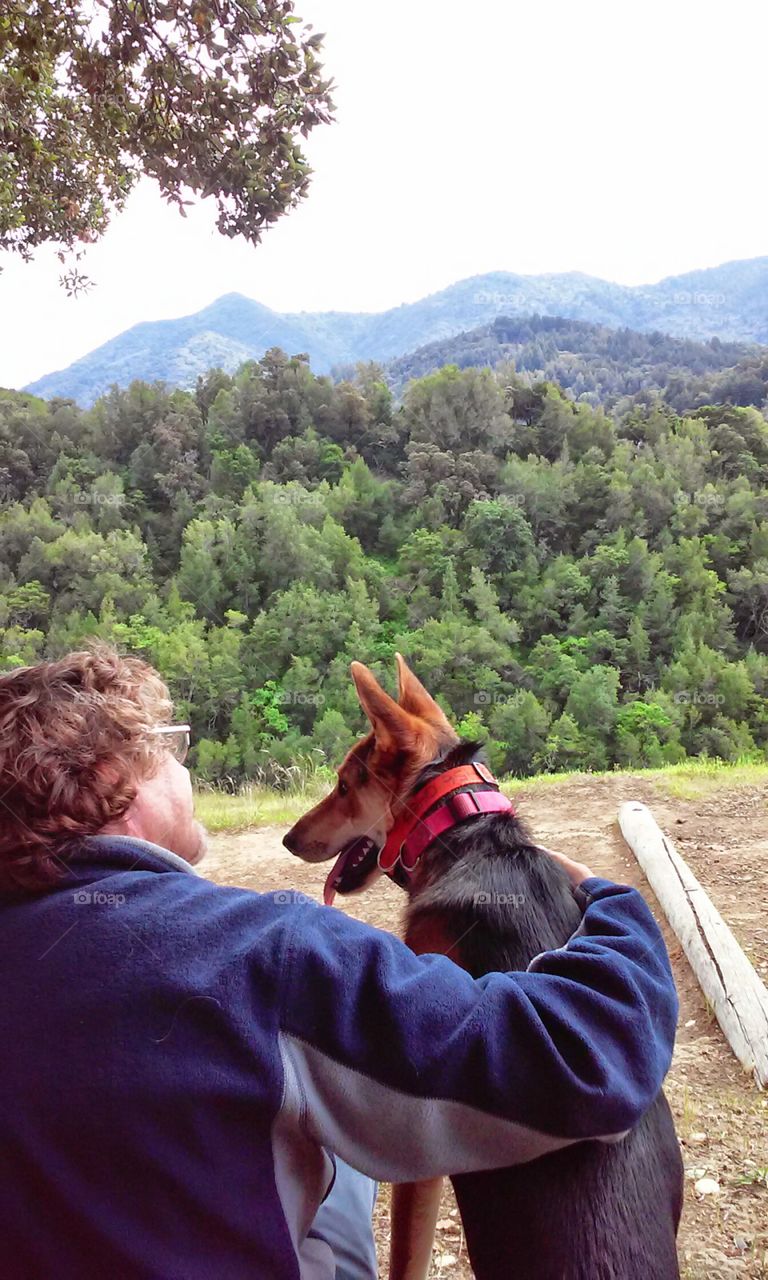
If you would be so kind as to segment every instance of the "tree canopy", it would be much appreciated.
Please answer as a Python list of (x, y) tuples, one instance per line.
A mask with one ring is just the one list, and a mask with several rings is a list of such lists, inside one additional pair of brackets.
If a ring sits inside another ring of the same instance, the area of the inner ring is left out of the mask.
[[(0, 248), (29, 257), (39, 244), (58, 244), (61, 259), (100, 236), (142, 174), (155, 178), (164, 197), (183, 211), (191, 195), (215, 198), (220, 232), (257, 243), (264, 229), (305, 195), (310, 172), (299, 142), (314, 126), (331, 118), (330, 86), (317, 57), (322, 37), (300, 23), (290, 0), (197, 0), (180, 5), (157, 0), (74, 0), (6, 0), (0, 9)], [(70, 290), (82, 287), (84, 279), (75, 264), (64, 276)]]
[(493, 765), (519, 775), (560, 769), (656, 766), (699, 755), (731, 759), (765, 756), (768, 740), (768, 423), (756, 408), (712, 404), (686, 415), (640, 402), (613, 416), (567, 399), (553, 383), (529, 383), (509, 372), (444, 369), (412, 384), (397, 405), (374, 364), (361, 366), (341, 384), (313, 374), (306, 359), (273, 350), (231, 376), (214, 370), (191, 393), (142, 383), (114, 390), (86, 412), (65, 399), (44, 402), (24, 393), (0, 392), (0, 669), (62, 653), (96, 635), (145, 656), (163, 672), (197, 739), (191, 760), (200, 778), (231, 785), (249, 778), (284, 779), (314, 762), (334, 763), (364, 726), (347, 670), (351, 659), (366, 661), (388, 682), (396, 649), (402, 651), (463, 733), (485, 738)]

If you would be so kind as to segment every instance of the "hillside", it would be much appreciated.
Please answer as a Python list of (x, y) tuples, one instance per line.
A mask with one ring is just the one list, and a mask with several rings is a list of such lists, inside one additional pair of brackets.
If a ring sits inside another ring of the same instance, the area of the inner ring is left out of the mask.
[(754, 397), (737, 402), (763, 405), (768, 389), (754, 370), (768, 359), (765, 349), (713, 339), (706, 343), (674, 338), (657, 332), (645, 334), (629, 329), (616, 330), (584, 321), (552, 317), (535, 316), (519, 318), (501, 317), (484, 326), (422, 347), (385, 365), (385, 375), (394, 392), (399, 395), (408, 381), (448, 365), (495, 368), (507, 362), (532, 381), (545, 379), (557, 383), (575, 399), (612, 407), (620, 400), (654, 390), (682, 409), (714, 399), (731, 401), (732, 394), (714, 393), (715, 380), (727, 372), (735, 390), (737, 367), (748, 361), (753, 374), (747, 393), (754, 389)]
[(137, 379), (187, 387), (216, 364), (231, 373), (246, 357), (259, 358), (271, 347), (308, 354), (316, 372), (328, 372), (335, 366), (370, 360), (389, 361), (426, 344), (441, 341), (490, 322), (500, 316), (559, 316), (617, 329), (628, 327), (642, 332), (661, 331), (674, 336), (705, 341), (715, 337), (727, 342), (768, 343), (768, 256), (669, 278), (650, 286), (626, 287), (577, 273), (524, 276), (499, 271), (461, 281), (425, 299), (376, 314), (334, 312), (281, 314), (238, 294), (226, 295), (191, 317), (138, 324), (63, 370), (38, 379), (27, 388), (42, 397), (64, 396), (88, 406), (114, 383), (124, 386)]
[(487, 739), (491, 762), (504, 773), (660, 766), (693, 757), (764, 758), (768, 740), (768, 424), (757, 408), (708, 405), (681, 416), (659, 402), (607, 411), (568, 398), (550, 382), (532, 384), (507, 370), (446, 368), (409, 383), (399, 405), (370, 363), (347, 383), (316, 376), (306, 361), (274, 350), (231, 376), (215, 370), (192, 393), (139, 383), (111, 392), (89, 410), (20, 393), (0, 393), (0, 660), (5, 668), (70, 649), (97, 635), (148, 657), (170, 682), (179, 718), (193, 725), (197, 777), (229, 787), (246, 780), (285, 782), (343, 754), (362, 727), (348, 662), (365, 660), (389, 681), (395, 650), (407, 656), (466, 736)]

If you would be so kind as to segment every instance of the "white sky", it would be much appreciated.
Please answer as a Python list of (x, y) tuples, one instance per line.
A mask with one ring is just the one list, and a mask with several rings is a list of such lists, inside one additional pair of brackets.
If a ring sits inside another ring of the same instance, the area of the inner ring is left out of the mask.
[(75, 359), (139, 320), (174, 317), (196, 311), (224, 292), (239, 291), (279, 310), (379, 310), (421, 297), (463, 277), (495, 269), (523, 272), (578, 270), (626, 283), (641, 283), (727, 260), (768, 254), (765, 51), (768, 46), (768, 8), (762, 0), (644, 0), (643, 5), (611, 0), (383, 0), (297, 0), (296, 10), (327, 35), (323, 61), (337, 82), (337, 122), (314, 132), (308, 145), (315, 175), (307, 201), (270, 231), (259, 249), (217, 237), (210, 209), (200, 205), (185, 221), (163, 203), (151, 184), (143, 185), (84, 264), (99, 286), (84, 298), (69, 300), (57, 284), (59, 265), (45, 252), (31, 266), (0, 257), (0, 385), (18, 386)]

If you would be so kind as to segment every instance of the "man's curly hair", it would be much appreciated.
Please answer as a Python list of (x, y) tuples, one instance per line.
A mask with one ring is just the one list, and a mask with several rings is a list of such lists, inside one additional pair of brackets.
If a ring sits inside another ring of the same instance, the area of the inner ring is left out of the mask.
[(154, 669), (139, 658), (121, 656), (107, 645), (100, 644), (57, 660), (20, 668), (0, 677), (0, 889), (41, 889), (51, 885), (63, 869), (57, 853), (71, 838), (95, 833), (126, 812), (137, 792), (140, 781), (154, 773), (165, 749), (161, 737), (150, 730), (170, 720), (172, 705), (168, 688)]

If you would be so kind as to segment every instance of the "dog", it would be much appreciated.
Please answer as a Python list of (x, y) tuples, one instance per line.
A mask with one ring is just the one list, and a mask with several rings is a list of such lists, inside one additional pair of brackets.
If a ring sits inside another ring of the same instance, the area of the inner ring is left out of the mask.
[[(372, 728), (349, 752), (338, 771), (338, 786), (287, 833), (284, 845), (307, 862), (337, 859), (325, 883), (324, 900), (366, 889), (385, 871), (408, 892), (404, 940), (416, 953), (444, 953), (476, 977), (492, 971), (525, 970), (536, 954), (563, 946), (578, 928), (582, 916), (562, 866), (535, 844), (481, 760), (478, 745), (460, 741), (442, 710), (398, 654), (398, 700), (389, 697), (365, 665), (351, 664), (357, 695)], [(619, 1143), (583, 1142), (511, 1168), (452, 1177), (474, 1275), (484, 1280), (678, 1280), (676, 1238), (683, 1197), (683, 1164), (668, 1103), (662, 1092), (638, 1125)], [(437, 1181), (393, 1188), (390, 1280), (426, 1280), (443, 1185)], [(465, 819), (436, 837), (434, 795), (446, 787), (461, 798)], [(419, 839), (400, 842), (421, 815)]]

